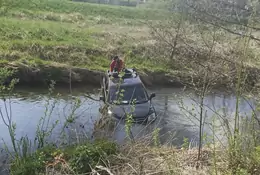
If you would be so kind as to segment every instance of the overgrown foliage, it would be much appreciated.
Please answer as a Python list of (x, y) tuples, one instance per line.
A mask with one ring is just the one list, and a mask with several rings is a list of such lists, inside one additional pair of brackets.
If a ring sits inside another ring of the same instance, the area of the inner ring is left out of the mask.
[(79, 145), (73, 146), (66, 148), (58, 148), (50, 146), (47, 146), (43, 148), (38, 150), (33, 154), (29, 156), (20, 158), (20, 157), (13, 160), (10, 169), (12, 175), (33, 175), (42, 173), (46, 173), (46, 170), (49, 171), (52, 169), (61, 170), (65, 168), (68, 173), (87, 173), (92, 172), (92, 168), (94, 168), (99, 165), (104, 165), (107, 160), (109, 156), (117, 153), (117, 146), (115, 143), (105, 140), (99, 140), (93, 143), (84, 143)]

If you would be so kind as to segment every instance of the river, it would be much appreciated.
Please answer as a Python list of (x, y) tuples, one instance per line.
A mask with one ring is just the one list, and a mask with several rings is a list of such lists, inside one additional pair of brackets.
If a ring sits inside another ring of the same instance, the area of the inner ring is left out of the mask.
[[(44, 90), (26, 87), (17, 89), (11, 99), (12, 121), (16, 122), (16, 138), (19, 139), (24, 136), (26, 136), (33, 141), (35, 140), (35, 134), (40, 120), (45, 114), (46, 104), (49, 98), (49, 105), (48, 109), (54, 109), (50, 115), (47, 128), (47, 119), (43, 129), (48, 130), (49, 127), (56, 123), (55, 127), (49, 139), (58, 143), (69, 143), (78, 139), (83, 135), (86, 138), (91, 138), (94, 126), (94, 122), (100, 117), (99, 110), (101, 102), (93, 100), (86, 96), (90, 96), (95, 99), (99, 99), (99, 89), (77, 88), (72, 89), (72, 93), (73, 101), (66, 88), (57, 88), (50, 98), (48, 96), (48, 91)], [(148, 126), (137, 124), (133, 124), (132, 133), (135, 138), (142, 137), (146, 137), (153, 132), (156, 128), (160, 128), (159, 135), (161, 143), (166, 144), (170, 144), (176, 146), (182, 146), (184, 138), (188, 138), (191, 143), (196, 146), (198, 139), (199, 123), (197, 119), (199, 117), (198, 113), (199, 107), (198, 102), (200, 98), (191, 91), (178, 88), (157, 88), (153, 89), (149, 89), (149, 92), (155, 92), (156, 96), (153, 100), (156, 109), (159, 114), (159, 118), (152, 125)], [(223, 126), (222, 122), (219, 118), (219, 116), (227, 118), (232, 125), (236, 102), (236, 97), (232, 94), (222, 93), (218, 92), (208, 94), (205, 99), (204, 103), (206, 107), (203, 115), (206, 117), (204, 127), (204, 134), (212, 135), (212, 128), (210, 124), (216, 115), (215, 126)], [(120, 143), (124, 143), (126, 135), (123, 123), (120, 123), (111, 135), (113, 139)], [(7, 146), (11, 148), (11, 142), (7, 128), (3, 120), (0, 120), (0, 136)], [(251, 115), (252, 107), (253, 103), (242, 99), (239, 105), (241, 114)], [(221, 141), (225, 136), (223, 127), (214, 132)], [(74, 115), (70, 117), (71, 112), (76, 106), (72, 102), (79, 98), (81, 102)], [(181, 109), (180, 104), (181, 100), (185, 108), (194, 109), (196, 116), (192, 115), (187, 111)], [(2, 100), (0, 103), (3, 114), (6, 118), (6, 113), (4, 109), (4, 104)], [(71, 120), (67, 118), (74, 118), (76, 119), (64, 128), (64, 123)], [(65, 133), (63, 139), (60, 139), (61, 133)], [(3, 148), (3, 141), (0, 142)], [(55, 95), (59, 92), (59, 96)], [(167, 100), (167, 105), (165, 105)]]

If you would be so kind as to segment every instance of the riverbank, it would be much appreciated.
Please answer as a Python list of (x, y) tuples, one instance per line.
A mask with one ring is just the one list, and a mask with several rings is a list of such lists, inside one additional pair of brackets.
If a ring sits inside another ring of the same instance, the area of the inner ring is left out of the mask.
[(144, 174), (153, 174), (166, 175), (170, 174), (183, 175), (187, 175), (191, 174), (196, 175), (202, 175), (215, 174), (224, 175), (236, 173), (237, 174), (253, 174), (257, 175), (259, 172), (259, 161), (255, 160), (251, 157), (251, 160), (243, 160), (240, 164), (238, 169), (236, 169), (236, 164), (240, 160), (230, 160), (228, 149), (216, 147), (204, 147), (201, 151), (200, 156), (200, 160), (198, 160), (198, 149), (190, 149), (184, 144), (182, 149), (177, 149), (173, 147), (168, 147), (152, 144), (148, 145), (148, 142), (143, 140), (135, 143), (129, 143), (123, 146), (119, 146), (107, 140), (100, 140), (93, 143), (84, 143), (79, 145), (62, 148), (47, 147), (40, 149), (35, 153), (28, 157), (15, 160), (11, 166), (11, 175), (17, 175), (24, 174), (29, 175), (42, 174), (49, 175), (72, 174), (98, 174), (121, 175)]
[[(259, 86), (259, 74), (260, 70), (258, 48), (253, 46), (243, 55), (241, 51), (237, 50), (238, 46), (236, 39), (228, 33), (219, 29), (220, 35), (217, 39), (217, 43), (212, 53), (205, 40), (210, 43), (211, 37), (201, 38), (201, 31), (196, 29), (195, 24), (188, 20), (182, 25), (181, 34), (175, 48), (165, 39), (169, 36), (173, 40), (177, 35), (175, 26), (166, 26), (170, 23), (178, 23), (180, 16), (161, 8), (123, 7), (76, 2), (67, 1), (61, 2), (57, 0), (32, 1), (5, 1), (0, 14), (1, 24), (0, 37), (1, 41), (0, 48), (1, 65), (17, 71), (15, 77), (20, 78), (20, 84), (35, 85), (46, 85), (53, 79), (57, 84), (88, 85), (99, 86), (101, 74), (109, 67), (111, 56), (116, 54), (124, 59), (127, 67), (136, 67), (145, 85), (150, 86), (169, 86), (173, 87), (190, 86), (202, 87), (205, 74), (209, 73), (211, 83), (210, 87), (230, 89), (235, 87), (238, 72), (242, 59), (246, 80), (245, 85), (249, 90)], [(203, 35), (212, 35), (211, 30), (205, 29)], [(171, 34), (165, 38), (159, 37), (166, 32)], [(193, 28), (186, 32), (186, 28)], [(256, 44), (252, 40), (252, 45)]]
[[(188, 174), (193, 174), (197, 175), (202, 174), (208, 174), (212, 173), (213, 159), (214, 158), (212, 149), (208, 148), (204, 148), (202, 151), (202, 157), (201, 161), (197, 162), (197, 150), (184, 148), (182, 149), (177, 149), (172, 147), (158, 146), (147, 146), (144, 142), (130, 143), (124, 146), (119, 146), (109, 141), (104, 140), (91, 143), (84, 143), (80, 145), (57, 149), (53, 147), (47, 147), (43, 149), (39, 149), (36, 153), (23, 159), (15, 160), (11, 167), (11, 172), (13, 175), (24, 174), (28, 175), (41, 174), (53, 175), (64, 174), (74, 174), (93, 173), (122, 175), (139, 174)], [(222, 165), (226, 162), (217, 162), (218, 164), (217, 170), (223, 169), (218, 174), (225, 174), (226, 167)], [(216, 157), (220, 158), (220, 151)]]
[[(36, 67), (30, 66), (20, 63), (15, 63), (11, 64), (10, 63), (2, 65), (10, 70), (14, 71), (13, 77), (8, 77), (8, 79), (17, 78), (19, 79), (19, 84), (24, 85), (35, 86), (49, 85), (50, 81), (53, 80), (56, 82), (57, 86), (62, 85), (70, 85), (68, 84), (76, 85), (100, 87), (100, 83), (102, 78), (105, 74), (105, 70), (90, 70), (86, 68), (71, 67), (64, 65), (41, 65)], [(168, 72), (160, 71), (153, 71), (155, 72), (150, 71), (138, 70), (138, 73), (140, 73), (140, 76), (145, 85), (149, 87), (154, 86), (170, 86), (179, 87), (183, 85), (181, 79), (180, 75), (175, 75), (177, 76), (172, 75)]]
[[(98, 70), (93, 70), (85, 68), (76, 67), (59, 64), (58, 63), (50, 64), (27, 65), (23, 63), (16, 62), (12, 63), (2, 63), (1, 65), (4, 67), (14, 71), (13, 77), (8, 77), (7, 83), (11, 78), (19, 78), (19, 85), (34, 86), (48, 86), (53, 79), (55, 81), (57, 86), (69, 85), (76, 86), (83, 86), (100, 87), (101, 80), (105, 73), (105, 68)], [(148, 87), (181, 87), (188, 86), (192, 87), (191, 81), (199, 81), (200, 76), (193, 75), (186, 72), (177, 71), (157, 70), (137, 69), (138, 72), (144, 84)], [(259, 88), (260, 78), (260, 69), (251, 67), (247, 67), (245, 70), (247, 76), (244, 84), (246, 89), (250, 90)], [(223, 89), (230, 90), (236, 87), (231, 83), (235, 82), (236, 74), (234, 74), (233, 77), (228, 76), (222, 78), (215, 82), (216, 83), (210, 87), (216, 89)], [(202, 87), (204, 84), (197, 84), (198, 87)]]

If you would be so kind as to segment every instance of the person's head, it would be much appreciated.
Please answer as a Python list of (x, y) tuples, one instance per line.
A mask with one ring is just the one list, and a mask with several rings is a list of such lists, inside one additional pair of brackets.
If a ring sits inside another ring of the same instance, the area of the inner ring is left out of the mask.
[(116, 61), (119, 61), (119, 57), (118, 56), (114, 56), (114, 58), (112, 58)]

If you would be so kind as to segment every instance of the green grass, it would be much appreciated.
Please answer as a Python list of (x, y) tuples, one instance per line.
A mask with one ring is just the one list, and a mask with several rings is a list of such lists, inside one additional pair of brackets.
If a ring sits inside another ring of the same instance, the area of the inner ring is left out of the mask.
[[(70, 167), (72, 172), (77, 173), (87, 173), (91, 172), (91, 168), (97, 165), (104, 165), (108, 156), (116, 154), (118, 151), (117, 145), (115, 143), (104, 140), (98, 140), (93, 143), (83, 143), (63, 148), (58, 149), (52, 146), (47, 146), (43, 148), (38, 150), (34, 153), (30, 155), (25, 156), (21, 158), (15, 158), (12, 162), (10, 169), (12, 175), (20, 175), (24, 174), (29, 175), (33, 175), (41, 173), (44, 173), (46, 169), (52, 168), (51, 164), (58, 169), (62, 170), (63, 166), (59, 166), (63, 163), (67, 163)], [(65, 162), (63, 162), (55, 158), (59, 157)]]
[(94, 70), (104, 70), (108, 68), (111, 54), (119, 54), (124, 55), (129, 51), (137, 50), (137, 54), (131, 56), (126, 64), (130, 67), (135, 67), (143, 70), (149, 66), (152, 70), (160, 69), (168, 64), (155, 65), (151, 59), (144, 57), (136, 44), (146, 39), (149, 35), (146, 29), (141, 32), (139, 30), (144, 28), (142, 22), (149, 20), (165, 20), (168, 15), (167, 11), (153, 9), (125, 7), (85, 3), (57, 0), (30, 0), (5, 1), (0, 11), (0, 52), (1, 60), (12, 62), (21, 62), (30, 66), (37, 66), (39, 62), (40, 65), (61, 63), (70, 66), (82, 67)]
[(128, 7), (124, 7), (105, 5), (92, 4), (88, 3), (74, 2), (63, 0), (42, 0), (44, 1), (36, 0), (14, 0), (8, 1), (7, 5), (9, 9), (18, 10), (18, 11), (23, 10), (41, 11), (45, 11), (59, 13), (73, 13), (78, 12), (85, 16), (98, 16), (96, 15), (105, 16), (111, 18), (135, 19), (136, 20), (140, 19), (147, 20), (161, 19), (165, 17), (168, 13), (164, 12), (166, 11), (151, 9), (141, 9)]
[[(201, 62), (204, 64), (208, 50), (206, 42), (210, 43), (212, 39), (212, 27), (204, 25), (199, 29), (195, 23), (187, 19), (183, 25), (181, 38), (176, 48), (176, 53), (172, 59), (170, 59), (171, 51), (168, 44), (152, 37), (151, 30), (146, 24), (147, 20), (155, 24), (159, 23), (159, 29), (172, 33), (169, 36), (172, 43), (175, 37), (176, 28), (180, 15), (174, 15), (167, 12), (164, 8), (165, 3), (160, 4), (162, 6), (157, 8), (159, 4), (154, 2), (147, 3), (148, 7), (144, 5), (136, 8), (130, 7), (117, 6), (75, 2), (63, 0), (11, 0), (13, 1), (4, 0), (5, 5), (0, 8), (0, 59), (6, 62), (13, 62), (17, 63), (21, 62), (29, 66), (60, 65), (71, 66), (103, 71), (108, 69), (111, 60), (111, 56), (116, 54), (125, 58), (127, 67), (134, 67), (143, 72), (163, 72), (169, 74), (187, 75), (191, 76), (191, 71), (197, 78), (202, 76), (197, 62)], [(237, 40), (229, 33), (219, 30), (217, 33), (217, 45), (213, 53), (224, 59), (228, 58), (237, 61), (241, 54), (236, 50), (237, 46)], [(258, 54), (260, 50), (256, 47), (250, 50), (250, 54), (246, 60), (247, 65), (259, 67)], [(217, 58), (212, 60), (212, 65), (217, 68), (219, 72), (226, 72), (226, 74), (232, 74), (232, 65), (228, 65), (228, 70), (223, 70), (224, 66), (219, 67), (222, 62)], [(194, 56), (194, 52), (189, 48), (192, 47), (200, 54), (196, 54), (195, 62), (191, 62), (191, 58)], [(202, 37), (200, 32), (204, 32)], [(187, 82), (191, 79), (186, 78)]]
[[(35, 40), (52, 41), (65, 42), (69, 42), (73, 44), (77, 42), (82, 42), (87, 41), (89, 40), (92, 33), (95, 33), (90, 29), (81, 29), (76, 26), (72, 24), (67, 23), (61, 24), (55, 22), (51, 22), (49, 21), (45, 22), (34, 20), (24, 20), (4, 18), (0, 18), (1, 22), (0, 24), (1, 30), (1, 35), (0, 37), (2, 41), (19, 40)], [(98, 28), (94, 31), (98, 33)]]

